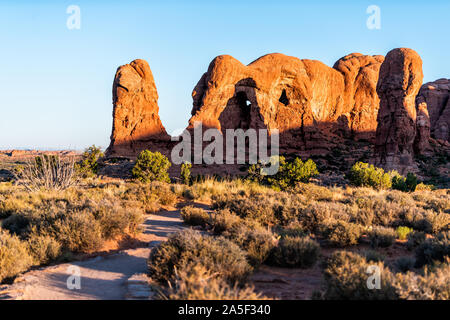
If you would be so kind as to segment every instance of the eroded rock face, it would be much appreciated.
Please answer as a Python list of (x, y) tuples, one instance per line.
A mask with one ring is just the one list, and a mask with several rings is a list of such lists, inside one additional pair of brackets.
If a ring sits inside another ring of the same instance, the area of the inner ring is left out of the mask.
[(416, 135), (416, 119), (417, 117), (415, 99), (423, 82), (422, 61), (419, 55), (414, 50), (403, 48), (391, 50), (387, 55), (381, 67), (377, 88), (377, 92), (380, 98), (380, 106), (377, 119), (378, 123), (376, 134), (375, 149), (376, 156), (375, 163), (389, 170), (395, 169), (403, 173), (413, 165), (414, 146), (414, 142)]
[(384, 60), (384, 56), (378, 55), (375, 56), (363, 55), (359, 53), (352, 53), (338, 60), (335, 64), (333, 68), (337, 70), (343, 74), (345, 86), (344, 96), (344, 106), (343, 113), (339, 120), (339, 126), (348, 137), (352, 137), (358, 139), (363, 139), (372, 140), (375, 136), (377, 125), (377, 117), (379, 106), (379, 98), (376, 90), (380, 67)]
[(157, 102), (158, 95), (151, 70), (148, 63), (139, 59), (118, 68), (115, 77), (113, 87), (113, 126), (110, 145), (106, 152), (108, 156), (126, 156), (134, 157), (144, 149), (151, 149), (156, 143), (160, 149), (161, 142), (167, 141), (171, 140), (162, 124), (158, 114), (159, 110)]
[(420, 90), (416, 101), (418, 106), (422, 105), (428, 109), (429, 117), (429, 123), (431, 134), (433, 138), (450, 142), (450, 79), (440, 79), (436, 81), (424, 84)]
[(330, 148), (330, 140), (327, 134), (342, 113), (344, 106), (343, 94), (344, 90), (344, 79), (340, 73), (318, 61), (310, 60), (303, 60), (281, 54), (269, 54), (258, 59), (247, 66), (230, 56), (220, 56), (214, 59), (210, 65), (207, 72), (203, 75), (193, 92), (193, 102), (192, 117), (189, 122), (189, 127), (193, 127), (196, 121), (202, 122), (203, 126), (215, 128), (220, 130), (241, 128), (268, 129), (278, 129), (280, 133), (280, 143), (282, 148), (289, 149), (299, 152), (321, 152)]

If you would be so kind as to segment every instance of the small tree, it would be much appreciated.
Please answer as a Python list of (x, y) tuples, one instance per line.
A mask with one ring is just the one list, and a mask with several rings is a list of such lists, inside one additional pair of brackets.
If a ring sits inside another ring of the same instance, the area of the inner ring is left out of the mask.
[(168, 158), (159, 152), (152, 152), (148, 150), (145, 150), (140, 153), (132, 170), (132, 177), (144, 183), (148, 183), (152, 181), (158, 181), (170, 183), (169, 173), (167, 172), (171, 165), (171, 164)]
[(394, 171), (392, 175), (391, 173), (392, 179), (392, 188), (398, 190), (406, 192), (411, 192), (415, 191), (418, 184), (418, 180), (416, 175), (410, 172), (407, 174), (406, 178)]
[(284, 157), (280, 156), (279, 159), (279, 169), (278, 173), (273, 176), (267, 177), (268, 183), (277, 188), (284, 189), (295, 185), (296, 183), (301, 182), (307, 183), (313, 177), (319, 174), (317, 167), (313, 160), (309, 159), (304, 163), (300, 158), (296, 158), (293, 162), (287, 162)]
[(347, 177), (353, 185), (357, 186), (361, 186), (372, 187), (378, 189), (387, 189), (391, 188), (391, 176), (387, 173), (381, 168), (376, 167), (367, 163), (359, 162), (353, 165)]
[(98, 166), (99, 168), (98, 160), (105, 156), (104, 155), (100, 147), (95, 147), (97, 146), (93, 145), (86, 149), (82, 155), (81, 161), (76, 164), (76, 168), (79, 174), (83, 177), (90, 177), (95, 176), (98, 172)]
[(191, 172), (192, 164), (188, 162), (184, 162), (181, 166), (181, 171), (180, 173), (183, 183), (189, 185), (191, 181)]

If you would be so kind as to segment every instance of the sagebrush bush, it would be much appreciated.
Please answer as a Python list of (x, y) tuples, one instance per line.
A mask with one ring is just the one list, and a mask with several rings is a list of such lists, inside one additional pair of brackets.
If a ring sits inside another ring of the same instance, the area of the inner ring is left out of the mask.
[(84, 152), (80, 161), (75, 164), (75, 169), (77, 170), (78, 174), (85, 178), (91, 177), (95, 176), (98, 172), (99, 166), (98, 161), (105, 156), (104, 155), (100, 147), (93, 145), (91, 147), (87, 148)]
[(376, 189), (387, 189), (391, 188), (391, 178), (389, 174), (384, 172), (383, 168), (378, 168), (374, 166), (367, 163), (359, 162), (353, 165), (347, 177), (352, 184), (356, 186), (365, 186), (372, 187)]
[(426, 239), (426, 234), (422, 232), (418, 231), (414, 231), (414, 232), (408, 234), (407, 248), (410, 250), (411, 250), (422, 244)]
[(358, 244), (359, 239), (362, 231), (360, 226), (356, 224), (343, 221), (339, 221), (335, 224), (334, 224), (328, 232), (328, 239), (331, 244), (335, 246), (339, 246), (341, 247)]
[(240, 224), (236, 224), (230, 228), (223, 232), (223, 236), (229, 239), (235, 243), (246, 252), (247, 258), (249, 262), (252, 266), (258, 266), (265, 262), (269, 255), (272, 249), (276, 244), (276, 240), (272, 232), (264, 228), (257, 224), (249, 225), (244, 222)]
[(37, 265), (46, 264), (57, 259), (61, 253), (61, 244), (54, 238), (50, 236), (46, 235), (41, 235), (34, 230), (29, 236), (27, 242), (28, 247), (30, 255), (33, 259), (33, 264)]
[(22, 272), (25, 271), (33, 264), (33, 260), (29, 253), (26, 242), (21, 241), (17, 236), (11, 235), (8, 231), (0, 229), (0, 283), (4, 280), (13, 277)]
[(224, 231), (229, 230), (241, 223), (242, 221), (240, 217), (232, 213), (227, 209), (222, 209), (224, 210), (216, 210), (213, 215), (212, 218), (211, 222), (213, 229), (214, 233), (218, 234), (222, 234)]
[(420, 267), (426, 264), (431, 264), (434, 262), (438, 261), (442, 262), (450, 256), (450, 232), (442, 233), (436, 236), (435, 238), (427, 239), (423, 242), (417, 247), (415, 252), (416, 260), (416, 266)]
[(395, 266), (399, 271), (404, 273), (413, 269), (415, 265), (415, 259), (412, 257), (399, 257), (395, 262)]
[(370, 261), (375, 262), (382, 262), (385, 260), (385, 256), (382, 254), (374, 250), (368, 250), (364, 252), (364, 256), (367, 261), (370, 262)]
[(132, 177), (144, 183), (148, 183), (154, 181), (158, 181), (170, 183), (169, 173), (167, 172), (171, 165), (171, 164), (168, 158), (159, 152), (152, 152), (148, 150), (145, 150), (140, 153), (132, 170)]
[(315, 241), (307, 237), (296, 237), (286, 236), (281, 238), (276, 247), (272, 250), (269, 261), (273, 265), (292, 268), (310, 268), (315, 264), (320, 254), (320, 245)]
[(248, 276), (251, 270), (246, 258), (246, 253), (231, 241), (222, 237), (217, 237), (205, 236), (194, 230), (187, 230), (171, 235), (168, 240), (152, 250), (148, 261), (149, 273), (152, 279), (160, 283), (173, 282), (176, 278), (175, 270), (179, 272), (185, 269), (192, 263), (200, 265), (204, 267), (211, 272), (216, 274), (232, 285), (237, 282), (243, 282)]
[(200, 208), (196, 208), (192, 206), (187, 206), (182, 208), (180, 212), (182, 217), (182, 218), (186, 224), (194, 226), (201, 226), (205, 227), (211, 220), (210, 216), (204, 209)]
[(231, 285), (220, 277), (205, 268), (204, 266), (196, 264), (191, 264), (176, 273), (176, 277), (173, 285), (167, 291), (162, 298), (173, 300), (257, 300), (266, 299), (265, 297), (254, 292), (253, 288), (249, 287), (241, 288), (235, 284), (236, 285)]
[(388, 247), (392, 245), (395, 240), (396, 236), (396, 234), (394, 230), (393, 229), (379, 226), (377, 226), (372, 229), (368, 234), (368, 239), (370, 243), (371, 246), (375, 248), (380, 247)]
[(410, 300), (450, 300), (450, 260), (445, 263), (431, 272), (426, 269), (423, 276), (410, 272), (404, 275), (402, 274), (397, 274), (395, 286), (397, 293), (401, 299)]
[[(395, 282), (395, 276), (386, 268), (382, 262), (377, 263), (373, 262), (368, 263), (364, 258), (357, 254), (345, 251), (336, 252), (325, 262), (324, 275), (326, 290), (323, 297), (328, 300), (393, 300), (399, 299), (394, 286)], [(380, 282), (380, 289), (368, 289), (367, 281), (371, 274), (369, 266), (373, 265), (379, 268), (381, 277)]]

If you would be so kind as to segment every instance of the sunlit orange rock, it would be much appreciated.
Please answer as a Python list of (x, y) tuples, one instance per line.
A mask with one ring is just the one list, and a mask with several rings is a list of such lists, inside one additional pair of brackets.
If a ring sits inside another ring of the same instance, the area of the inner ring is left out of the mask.
[(387, 55), (381, 67), (377, 87), (377, 91), (380, 98), (380, 106), (377, 119), (378, 123), (376, 134), (375, 149), (375, 163), (389, 170), (394, 168), (402, 173), (413, 165), (413, 160), (414, 152), (413, 148), (416, 135), (416, 116), (417, 118), (415, 98), (423, 82), (422, 61), (419, 55), (413, 50), (404, 48), (391, 50)]
[(113, 85), (113, 126), (110, 145), (106, 152), (108, 156), (136, 156), (141, 150), (146, 149), (159, 148), (161, 142), (170, 140), (170, 137), (163, 126), (159, 117), (158, 95), (153, 76), (149, 65), (146, 61), (138, 59), (117, 69)]

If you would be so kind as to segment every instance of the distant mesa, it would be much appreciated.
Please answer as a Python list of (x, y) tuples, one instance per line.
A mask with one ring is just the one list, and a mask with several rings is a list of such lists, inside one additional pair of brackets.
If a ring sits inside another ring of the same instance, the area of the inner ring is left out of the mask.
[[(232, 129), (278, 129), (280, 133), (280, 152), (304, 157), (327, 154), (347, 141), (367, 141), (374, 145), (375, 155), (372, 161), (387, 168), (396, 168), (402, 171), (412, 166), (414, 156), (418, 154), (430, 154), (438, 147), (447, 150), (450, 146), (450, 109), (449, 104), (450, 80), (442, 79), (422, 86), (423, 73), (421, 57), (411, 49), (393, 49), (386, 57), (379, 55), (372, 56), (354, 53), (339, 59), (332, 68), (316, 60), (303, 60), (277, 53), (265, 55), (246, 66), (229, 55), (217, 56), (192, 91), (193, 105), (187, 129), (191, 130), (197, 121), (202, 122), (203, 128)], [(158, 96), (151, 69), (145, 60), (136, 60), (118, 68), (113, 85), (113, 129), (107, 155), (134, 158), (143, 149), (158, 150), (167, 154), (173, 144), (159, 117)]]

